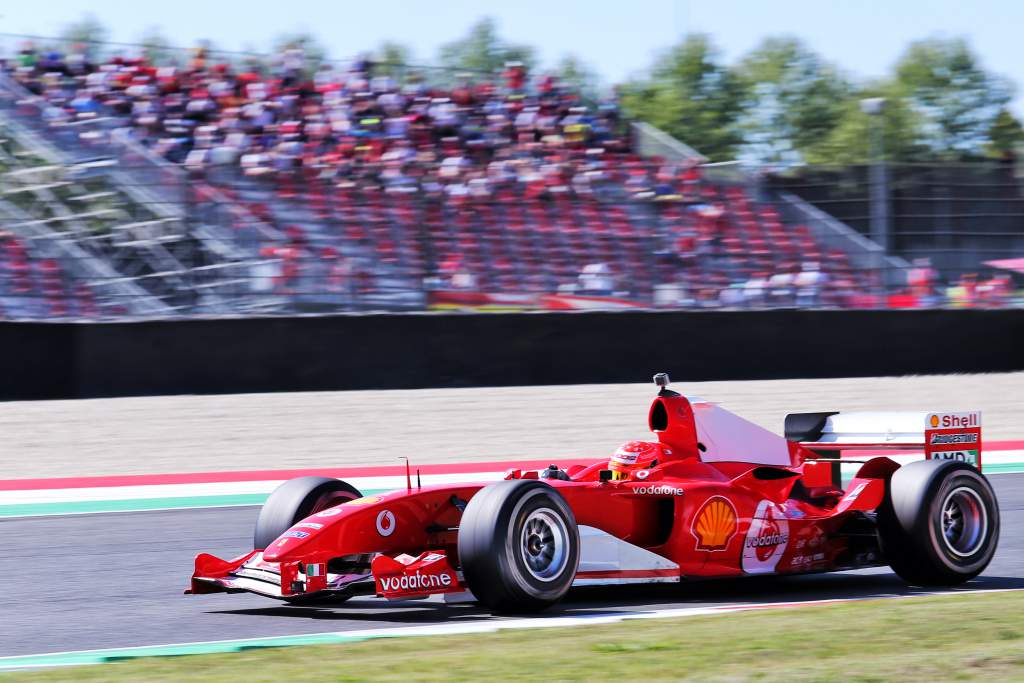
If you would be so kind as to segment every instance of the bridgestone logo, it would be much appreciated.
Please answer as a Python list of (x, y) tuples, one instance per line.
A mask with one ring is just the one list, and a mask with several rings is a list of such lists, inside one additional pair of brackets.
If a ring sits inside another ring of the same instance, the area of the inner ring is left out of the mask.
[(668, 495), (681, 496), (684, 492), (682, 488), (678, 488), (662, 485), (660, 486), (639, 487), (634, 489), (634, 493), (644, 495)]
[(381, 578), (381, 585), (384, 591), (388, 592), (446, 588), (452, 586), (452, 576), (446, 573), (434, 575), (430, 574), (425, 575), (418, 572), (414, 574)]
[(764, 535), (751, 539), (747, 538), (746, 545), (753, 548), (780, 545), (788, 542), (788, 534), (773, 533)]
[(965, 434), (932, 434), (931, 445), (948, 444), (978, 443), (978, 435), (974, 433), (969, 433)]

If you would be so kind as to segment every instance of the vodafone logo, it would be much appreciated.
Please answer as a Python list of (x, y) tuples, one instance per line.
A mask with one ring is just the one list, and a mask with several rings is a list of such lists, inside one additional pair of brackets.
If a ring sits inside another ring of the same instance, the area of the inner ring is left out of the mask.
[(385, 509), (378, 513), (376, 520), (376, 527), (377, 531), (381, 536), (386, 537), (390, 536), (395, 531), (396, 525), (396, 520), (394, 514), (389, 510)]
[(760, 534), (753, 538), (748, 538), (746, 542), (746, 547), (754, 549), (754, 553), (759, 561), (764, 562), (769, 560), (777, 546), (784, 544), (788, 541), (788, 534), (781, 533), (778, 524), (772, 520), (767, 520), (763, 526)]
[(384, 592), (407, 591), (417, 591), (449, 588), (453, 583), (453, 578), (449, 573), (431, 574), (423, 574), (419, 572), (411, 575), (407, 575), (384, 577), (380, 579), (381, 586)]
[(789, 539), (789, 526), (783, 511), (769, 501), (762, 500), (756, 510), (744, 540), (741, 564), (743, 571), (749, 574), (773, 573), (788, 545)]
[(645, 487), (638, 487), (633, 490), (634, 494), (647, 495), (663, 495), (682, 496), (684, 492), (682, 488), (678, 488), (666, 485), (652, 485)]

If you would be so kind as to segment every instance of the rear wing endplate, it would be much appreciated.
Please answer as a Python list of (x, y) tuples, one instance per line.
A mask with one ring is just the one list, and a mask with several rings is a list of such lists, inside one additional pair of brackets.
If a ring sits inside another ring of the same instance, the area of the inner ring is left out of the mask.
[(832, 457), (842, 457), (842, 453), (848, 451), (881, 450), (922, 451), (926, 459), (950, 459), (963, 461), (981, 470), (982, 458), (981, 411), (961, 412), (831, 412), (790, 414), (785, 417), (785, 438), (813, 452)]

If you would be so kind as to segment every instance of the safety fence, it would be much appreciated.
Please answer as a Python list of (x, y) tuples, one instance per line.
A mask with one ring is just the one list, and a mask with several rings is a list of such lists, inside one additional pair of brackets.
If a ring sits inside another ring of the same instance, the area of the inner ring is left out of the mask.
[[(1003, 161), (929, 164), (886, 163), (885, 184), (881, 194), (885, 199), (890, 252), (907, 260), (926, 259), (945, 279), (953, 280), (985, 271), (985, 262), (1024, 256), (1024, 174), (1012, 158)], [(870, 236), (872, 232), (872, 174), (868, 164), (840, 167), (818, 166), (792, 169), (768, 176), (768, 186), (799, 197), (863, 235)]]

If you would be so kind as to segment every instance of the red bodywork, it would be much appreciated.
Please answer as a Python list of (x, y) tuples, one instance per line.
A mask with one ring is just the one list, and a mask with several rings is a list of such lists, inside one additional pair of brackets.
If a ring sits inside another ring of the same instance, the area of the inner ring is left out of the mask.
[[(844, 491), (833, 486), (832, 464), (798, 443), (786, 440), (711, 404), (663, 390), (651, 406), (649, 421), (666, 459), (621, 481), (607, 480), (608, 459), (558, 472), (562, 478), (544, 478), (567, 501), (581, 530), (581, 558), (575, 585), (679, 581), (687, 578), (821, 572), (882, 564), (875, 536), (873, 511), (883, 501), (887, 480), (900, 465), (882, 456), (866, 461)], [(295, 525), (267, 548), (227, 562), (203, 553), (197, 559), (190, 592), (250, 591), (285, 599), (327, 595), (374, 594), (391, 599), (466, 592), (458, 565), (458, 529), (463, 507), (487, 482), (417, 487), (354, 500), (316, 513)], [(510, 471), (505, 478), (539, 478), (538, 471)]]

